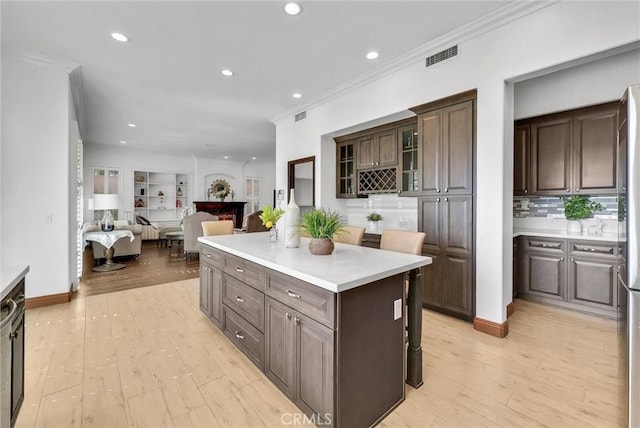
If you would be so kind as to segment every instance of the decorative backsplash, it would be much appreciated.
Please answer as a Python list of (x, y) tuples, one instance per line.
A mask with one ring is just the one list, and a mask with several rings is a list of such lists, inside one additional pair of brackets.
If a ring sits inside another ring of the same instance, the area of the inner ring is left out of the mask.
[[(559, 197), (551, 197), (537, 196), (535, 197), (514, 197), (513, 202), (513, 216), (519, 218), (535, 217), (564, 218), (564, 207), (563, 200)], [(617, 196), (590, 196), (591, 201), (600, 203), (606, 210), (594, 214), (598, 216), (613, 216), (617, 217), (618, 206), (617, 201)]]

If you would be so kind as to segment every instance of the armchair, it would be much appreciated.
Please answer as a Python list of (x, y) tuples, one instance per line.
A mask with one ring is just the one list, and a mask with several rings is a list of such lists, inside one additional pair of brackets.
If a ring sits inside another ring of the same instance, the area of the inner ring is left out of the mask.
[(203, 211), (199, 211), (191, 215), (186, 216), (183, 218), (184, 238), (184, 251), (188, 260), (191, 253), (198, 253), (200, 248), (197, 238), (204, 235), (201, 223), (204, 221), (213, 221), (218, 220), (218, 217), (209, 213)]

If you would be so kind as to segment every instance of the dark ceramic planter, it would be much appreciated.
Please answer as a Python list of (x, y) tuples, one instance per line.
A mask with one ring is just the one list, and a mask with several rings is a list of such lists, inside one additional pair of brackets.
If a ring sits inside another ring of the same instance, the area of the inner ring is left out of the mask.
[(327, 255), (331, 254), (334, 249), (334, 245), (333, 241), (329, 238), (312, 238), (309, 243), (308, 247), (310, 252), (315, 255)]

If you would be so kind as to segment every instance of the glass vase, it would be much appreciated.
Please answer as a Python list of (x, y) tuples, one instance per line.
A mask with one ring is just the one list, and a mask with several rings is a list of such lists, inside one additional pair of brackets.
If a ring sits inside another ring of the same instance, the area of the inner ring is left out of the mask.
[(274, 224), (274, 226), (269, 229), (269, 238), (270, 242), (275, 243), (277, 243), (278, 239), (278, 233), (277, 229)]

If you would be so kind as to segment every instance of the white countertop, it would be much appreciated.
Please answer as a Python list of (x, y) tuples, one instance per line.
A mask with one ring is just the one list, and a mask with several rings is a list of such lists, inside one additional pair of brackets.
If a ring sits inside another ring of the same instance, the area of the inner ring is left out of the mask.
[(268, 232), (202, 237), (198, 238), (199, 242), (248, 260), (268, 268), (310, 283), (336, 293), (348, 290), (365, 284), (433, 263), (431, 258), (346, 244), (336, 243), (332, 255), (321, 256), (311, 254), (308, 249), (309, 238), (301, 238), (301, 245), (297, 248), (285, 248), (281, 242), (274, 244), (269, 242)]
[(549, 229), (525, 228), (514, 227), (513, 232), (513, 237), (524, 236), (544, 237), (562, 239), (586, 240), (593, 241), (601, 241), (618, 242), (618, 235), (614, 233), (605, 233), (598, 235), (590, 235), (586, 232), (578, 234), (573, 234), (569, 233), (565, 230)]
[(25, 266), (4, 266), (0, 267), (0, 290), (2, 290), (0, 293), (0, 300), (4, 298), (13, 288), (17, 284), (24, 278), (29, 270), (29, 265)]

